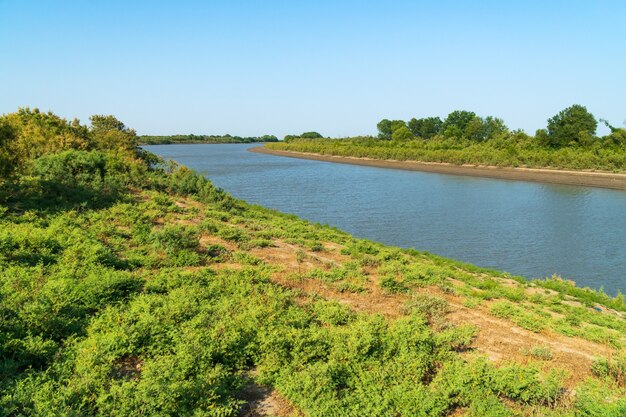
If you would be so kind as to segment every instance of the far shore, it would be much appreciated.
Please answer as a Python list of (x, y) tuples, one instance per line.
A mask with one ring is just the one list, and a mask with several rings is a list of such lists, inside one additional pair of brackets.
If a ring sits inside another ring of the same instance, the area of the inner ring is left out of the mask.
[[(149, 146), (172, 145), (179, 145), (202, 144), (210, 144), (214, 145), (227, 144), (255, 144), (260, 145), (264, 143), (268, 143), (268, 142), (246, 142), (242, 141), (236, 142), (221, 142), (199, 141), (182, 141), (178, 142), (174, 142), (152, 143), (148, 143), (142, 142), (138, 143), (138, 146)], [(270, 143), (274, 142), (269, 142)]]
[(367, 158), (336, 156), (291, 151), (273, 150), (260, 146), (247, 149), (251, 152), (297, 158), (384, 168), (467, 176), (525, 181), (594, 187), (622, 190), (626, 190), (626, 174), (605, 172), (526, 168), (466, 165), (457, 165), (445, 163), (412, 161), (382, 160)]

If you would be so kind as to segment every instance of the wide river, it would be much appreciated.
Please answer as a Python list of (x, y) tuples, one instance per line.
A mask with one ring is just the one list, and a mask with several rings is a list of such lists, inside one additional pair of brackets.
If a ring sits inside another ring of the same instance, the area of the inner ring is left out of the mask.
[(626, 292), (626, 192), (595, 188), (488, 179), (387, 169), (282, 157), (248, 152), (249, 144), (207, 145), (145, 145), (147, 150), (166, 158), (175, 160), (207, 176), (215, 184), (238, 198), (283, 212), (292, 213), (309, 220), (337, 227), (356, 236), (400, 247), (410, 247), (485, 267), (494, 268), (530, 278), (540, 278), (556, 274), (576, 281), (579, 286), (603, 287), (607, 293)]

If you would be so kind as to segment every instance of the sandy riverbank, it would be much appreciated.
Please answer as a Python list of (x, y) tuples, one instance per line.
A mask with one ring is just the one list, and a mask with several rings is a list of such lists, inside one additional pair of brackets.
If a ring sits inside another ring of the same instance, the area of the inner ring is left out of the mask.
[(289, 151), (273, 150), (262, 147), (249, 148), (249, 151), (259, 153), (297, 158), (386, 168), (469, 176), (526, 181), (605, 188), (622, 190), (626, 190), (626, 174), (603, 172), (523, 168), (507, 168), (490, 166), (456, 165), (443, 163), (411, 161), (381, 160), (365, 158), (334, 156)]

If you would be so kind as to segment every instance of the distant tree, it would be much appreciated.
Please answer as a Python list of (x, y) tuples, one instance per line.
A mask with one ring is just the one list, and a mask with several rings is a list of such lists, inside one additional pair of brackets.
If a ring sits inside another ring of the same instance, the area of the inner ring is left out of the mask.
[(464, 132), (467, 126), (471, 122), (476, 118), (476, 114), (474, 112), (459, 110), (457, 110), (452, 112), (447, 116), (442, 125), (442, 131), (446, 131), (447, 129), (452, 128), (456, 131)]
[(475, 116), (466, 126), (463, 132), (463, 138), (470, 140), (480, 142), (494, 138), (508, 131), (507, 127), (504, 123), (502, 119), (496, 118), (489, 116), (483, 119), (482, 117)]
[(462, 130), (462, 137), (476, 142), (480, 142), (485, 140), (487, 136), (486, 130), (486, 126), (483, 119), (475, 115), (465, 126)]
[(585, 144), (594, 138), (598, 123), (594, 116), (583, 106), (579, 105), (572, 105), (548, 120), (547, 130), (548, 136), (548, 145), (554, 147), (561, 147), (569, 145), (571, 143)]
[(487, 116), (483, 121), (484, 125), (485, 139), (493, 139), (502, 134), (506, 133), (510, 130), (506, 125), (502, 119), (490, 116)]
[(389, 140), (391, 139), (392, 131), (392, 124), (391, 120), (386, 119), (382, 119), (377, 125), (378, 133), (379, 131), (378, 136), (380, 139)]
[(429, 117), (420, 119), (412, 118), (408, 123), (408, 127), (412, 134), (423, 139), (429, 139), (438, 134), (441, 128), (442, 124), (442, 120), (438, 117)]
[(406, 125), (406, 124), (403, 123), (402, 125), (396, 125), (394, 129), (393, 130), (392, 136), (392, 140), (397, 141), (407, 141), (415, 138), (414, 137), (414, 136)]
[(305, 132), (300, 135), (301, 138), (311, 139), (322, 138), (324, 137), (319, 133), (314, 131), (310, 131), (312, 132)]
[(400, 136), (406, 137), (406, 131), (410, 132), (405, 122), (401, 120), (394, 120), (382, 119), (377, 125), (378, 130), (379, 132), (378, 136), (380, 139), (389, 140), (393, 139), (393, 135), (395, 131), (400, 130), (400, 133), (396, 134), (397, 137)]

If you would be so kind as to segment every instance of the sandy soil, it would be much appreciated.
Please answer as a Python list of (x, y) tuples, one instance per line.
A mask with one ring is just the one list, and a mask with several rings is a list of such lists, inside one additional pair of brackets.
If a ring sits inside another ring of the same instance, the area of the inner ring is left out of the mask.
[(605, 172), (523, 168), (513, 168), (489, 166), (459, 165), (431, 162), (386, 160), (381, 160), (366, 158), (346, 157), (325, 155), (290, 151), (272, 150), (261, 147), (255, 147), (248, 150), (252, 152), (274, 155), (322, 161), (396, 169), (478, 177), (560, 184), (606, 188), (613, 189), (626, 190), (626, 174)]

